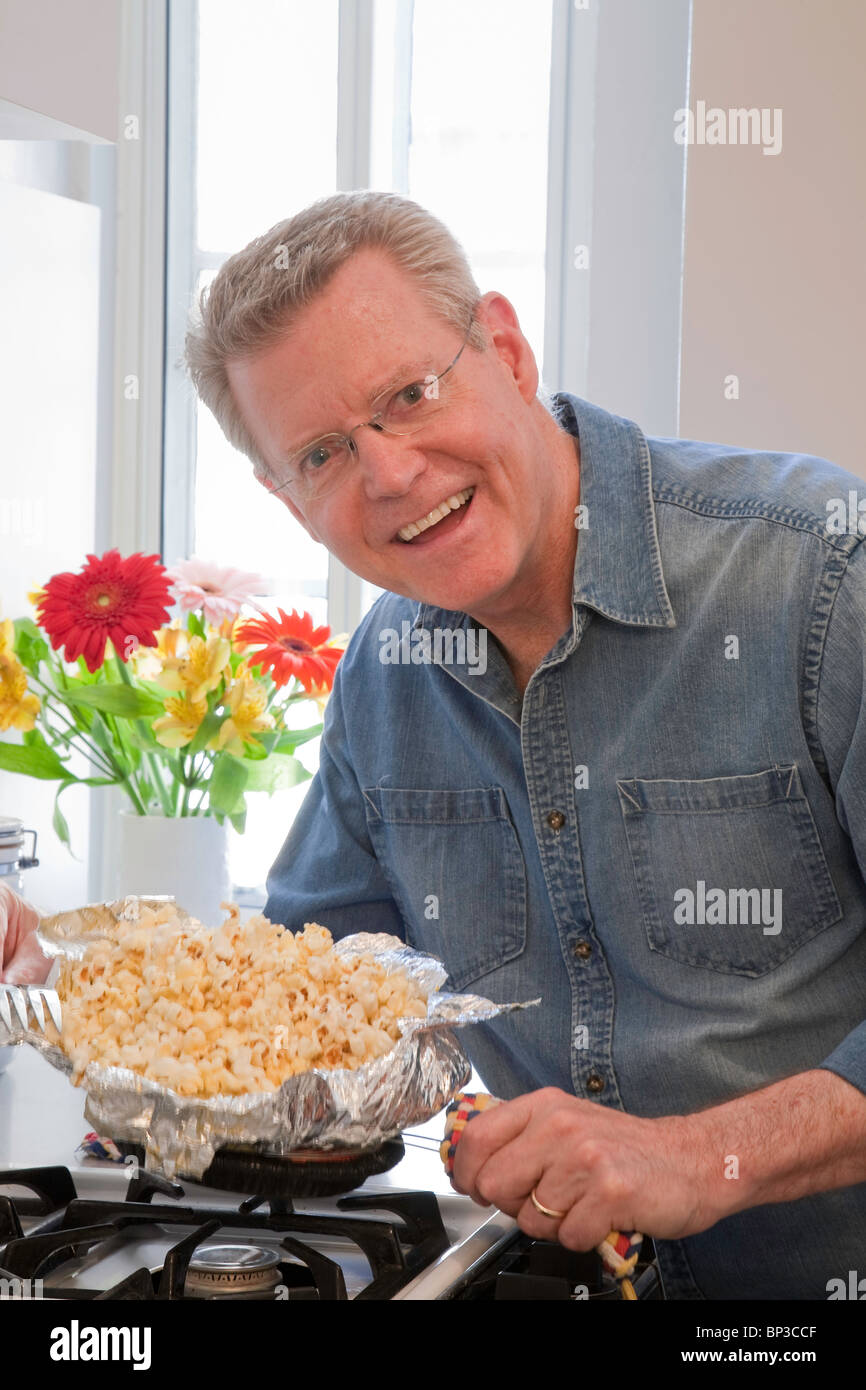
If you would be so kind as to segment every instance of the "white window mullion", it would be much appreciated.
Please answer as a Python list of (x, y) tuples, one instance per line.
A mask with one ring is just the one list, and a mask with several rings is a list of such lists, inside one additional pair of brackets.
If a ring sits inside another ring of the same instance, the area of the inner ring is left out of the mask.
[(553, 13), (549, 131), (545, 317), (543, 380), (550, 392), (564, 389), (585, 396), (588, 371), (590, 297), (590, 271), (575, 268), (581, 246), (591, 247), (596, 52), (598, 21), (596, 7), (578, 11), (570, 4), (555, 4)]
[(128, 0), (121, 10), (119, 135), (117, 157), (117, 213), (116, 258), (114, 475), (112, 488), (111, 529), (113, 542), (124, 553), (140, 550), (158, 552), (161, 548), (161, 471), (158, 465), (162, 449), (164, 387), (163, 378), (164, 348), (165, 183), (167, 15), (165, 0)]
[(163, 537), (165, 560), (170, 564), (193, 553), (195, 527), (195, 489), (196, 421), (195, 392), (183, 366), (183, 350), (192, 290), (197, 286), (201, 259), (196, 252), (195, 203), (196, 178), (197, 4), (169, 3), (169, 52), (168, 91), (169, 111), (166, 297), (166, 382), (164, 454)]
[[(337, 126), (337, 189), (345, 191), (369, 187), (370, 178), (370, 140), (372, 113), (373, 27), (373, 0), (340, 0), (339, 15), (338, 105)], [(328, 567), (328, 618), (332, 631), (351, 633), (359, 623), (363, 610), (362, 580), (331, 555)]]
[[(121, 9), (119, 47), (118, 139), (116, 145), (116, 212), (114, 224), (115, 272), (112, 451), (107, 470), (108, 503), (100, 512), (100, 530), (107, 525), (109, 542), (124, 554), (162, 552), (162, 458), (164, 394), (165, 202), (166, 146), (167, 0), (126, 0)], [(90, 900), (106, 899), (113, 891), (113, 869), (117, 854), (117, 816), (128, 804), (121, 790), (107, 787), (91, 800), (89, 891)]]

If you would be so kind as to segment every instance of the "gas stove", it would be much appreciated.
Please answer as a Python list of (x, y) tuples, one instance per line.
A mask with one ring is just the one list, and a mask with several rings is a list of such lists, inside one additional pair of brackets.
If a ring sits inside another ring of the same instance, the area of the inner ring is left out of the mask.
[[(30, 1049), (24, 1048), (0, 1081), (0, 1102), (5, 1122), (0, 1133), (0, 1297), (101, 1301), (263, 1300), (326, 1301), (505, 1299), (618, 1299), (619, 1291), (594, 1254), (581, 1255), (523, 1237), (512, 1218), (452, 1192), (437, 1153), (442, 1119), (391, 1142), (356, 1170), (350, 1161), (335, 1178), (333, 1170), (223, 1151), (201, 1182), (173, 1181), (142, 1171), (135, 1151), (121, 1164), (76, 1158), (75, 1151), (88, 1127), (83, 1116), (83, 1096)], [(654, 1263), (641, 1264), (634, 1285), (639, 1298), (662, 1297)]]

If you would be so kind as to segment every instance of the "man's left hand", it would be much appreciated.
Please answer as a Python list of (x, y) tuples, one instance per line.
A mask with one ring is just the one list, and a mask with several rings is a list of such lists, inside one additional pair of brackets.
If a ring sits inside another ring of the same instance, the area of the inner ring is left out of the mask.
[[(580, 1099), (552, 1087), (518, 1097), (474, 1117), (461, 1135), (454, 1161), (453, 1186), (483, 1205), (492, 1204), (515, 1218), (523, 1231), (536, 1239), (554, 1239), (574, 1250), (594, 1249), (613, 1230), (634, 1230), (663, 1239), (675, 1239), (705, 1230), (726, 1214), (710, 1197), (711, 1184), (695, 1127), (690, 1125), (689, 1117), (639, 1118)], [(553, 1211), (566, 1213), (561, 1219), (539, 1213), (530, 1198), (534, 1189), (538, 1202)]]

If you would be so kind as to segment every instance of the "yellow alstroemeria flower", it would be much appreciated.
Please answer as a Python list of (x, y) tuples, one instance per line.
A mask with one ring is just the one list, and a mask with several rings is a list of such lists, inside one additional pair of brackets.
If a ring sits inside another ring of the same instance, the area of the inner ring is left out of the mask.
[(265, 687), (253, 678), (242, 663), (228, 692), (227, 702), (232, 714), (223, 724), (220, 730), (217, 746), (242, 757), (244, 744), (255, 742), (254, 734), (274, 728), (274, 717), (265, 711), (268, 696)]
[(186, 658), (189, 649), (190, 635), (186, 629), (176, 624), (159, 629), (156, 634), (157, 640), (157, 647), (139, 647), (131, 658), (131, 664), (136, 675), (143, 679), (162, 684), (174, 689), (182, 688), (177, 685), (169, 685), (163, 678), (165, 671), (176, 671)]
[(14, 625), (11, 619), (0, 620), (0, 657), (5, 657), (13, 660), (17, 660), (14, 654)]
[(169, 689), (184, 691), (192, 702), (199, 702), (211, 691), (215, 689), (224, 675), (230, 680), (230, 666), (231, 644), (226, 638), (212, 636), (206, 640), (198, 636), (194, 636), (190, 639), (188, 651), (182, 660), (172, 662), (171, 668), (165, 668), (159, 682)]
[(182, 747), (191, 742), (198, 730), (207, 712), (207, 699), (192, 702), (186, 694), (169, 697), (165, 702), (167, 714), (155, 720), (151, 726), (158, 743), (168, 748)]
[[(5, 631), (0, 631), (0, 730), (5, 731), (12, 727), (24, 731), (33, 730), (41, 702), (37, 696), (27, 691), (27, 678), (24, 669), (12, 653)], [(5, 629), (7, 623), (12, 624), (7, 620), (0, 625), (0, 629)]]

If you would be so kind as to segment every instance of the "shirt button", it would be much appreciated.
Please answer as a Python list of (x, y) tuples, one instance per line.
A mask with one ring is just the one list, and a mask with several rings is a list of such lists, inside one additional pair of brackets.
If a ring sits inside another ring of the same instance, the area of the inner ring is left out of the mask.
[(603, 1091), (605, 1084), (604, 1079), (597, 1074), (593, 1073), (587, 1078), (586, 1085), (586, 1089), (593, 1094), (598, 1094)]
[(558, 810), (551, 810), (547, 816), (547, 822), (551, 829), (558, 831), (564, 826), (566, 819), (565, 814)]
[(587, 940), (581, 939), (574, 944), (573, 951), (574, 955), (583, 960), (588, 959), (592, 953), (592, 946)]

